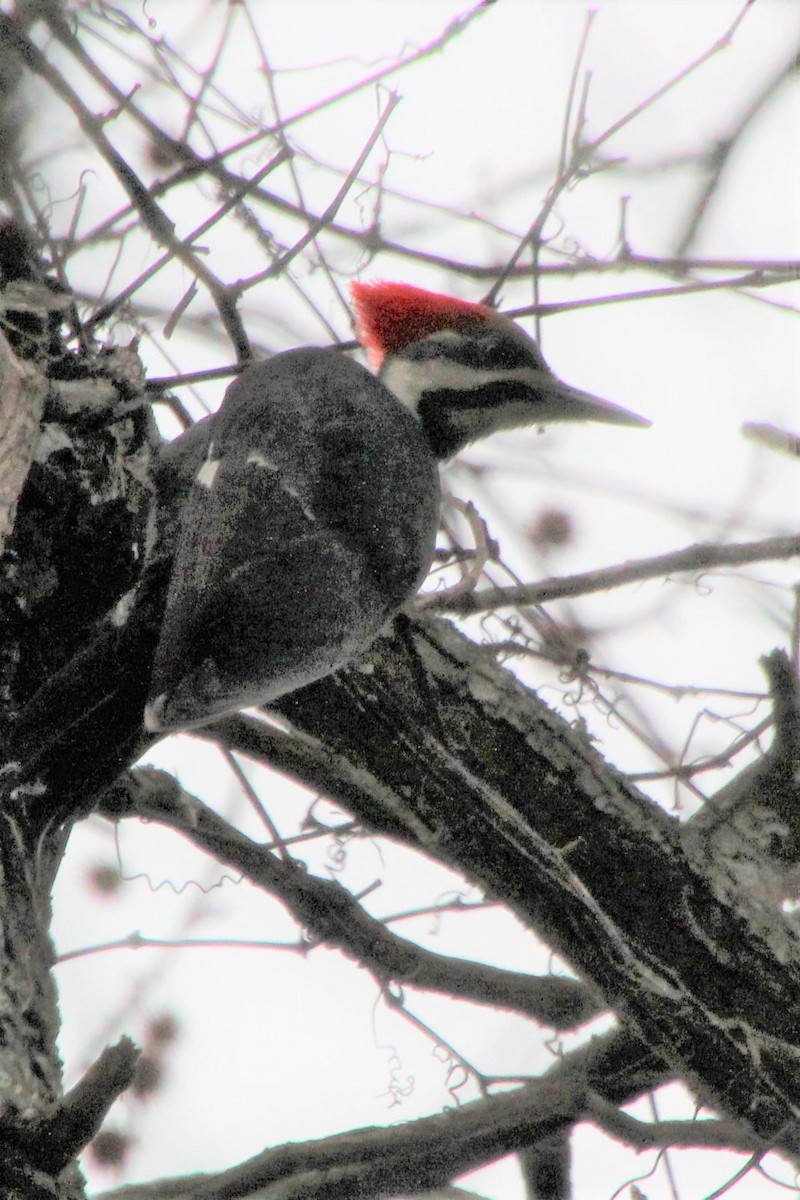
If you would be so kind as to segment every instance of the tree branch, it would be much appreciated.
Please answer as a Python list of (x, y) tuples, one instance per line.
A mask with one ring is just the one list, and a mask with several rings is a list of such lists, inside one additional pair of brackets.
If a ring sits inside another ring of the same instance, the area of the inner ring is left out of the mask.
[(337, 883), (312, 876), (245, 837), (200, 800), (183, 790), (171, 774), (151, 768), (141, 768), (124, 776), (104, 795), (100, 811), (113, 819), (133, 816), (161, 823), (181, 833), (203, 850), (247, 876), (252, 882), (282, 899), (302, 925), (322, 944), (335, 945), (386, 983), (407, 984), (417, 989), (437, 991), (525, 1014), (560, 1030), (573, 1028), (603, 1011), (597, 999), (584, 984), (567, 978), (534, 976), (452, 958), (421, 948), (391, 932), (381, 921), (370, 916), (352, 895)]
[(745, 897), (775, 913), (783, 900), (796, 897), (800, 879), (800, 682), (785, 652), (777, 650), (760, 660), (769, 680), (776, 734), (769, 750), (716, 793), (682, 830), (683, 845), (693, 861), (706, 871), (713, 872), (718, 884), (732, 895)]
[(237, 1167), (216, 1176), (169, 1181), (163, 1191), (157, 1183), (103, 1194), (97, 1200), (184, 1200), (223, 1200), (258, 1195), (259, 1200), (351, 1200), (355, 1194), (363, 1200), (379, 1200), (401, 1192), (416, 1193), (449, 1183), (452, 1178), (480, 1164), (490, 1161), (579, 1120), (586, 1099), (582, 1083), (565, 1075), (556, 1082), (548, 1078), (534, 1081), (517, 1090), (462, 1106), (449, 1112), (382, 1129), (362, 1129), (314, 1142), (294, 1143), (264, 1152)]
[(589, 1111), (594, 1122), (610, 1136), (640, 1151), (652, 1148), (682, 1147), (731, 1149), (743, 1152), (764, 1153), (770, 1148), (753, 1134), (745, 1124), (736, 1121), (710, 1119), (661, 1121), (654, 1123), (637, 1120), (599, 1097), (591, 1096), (589, 1102)]
[(512, 587), (491, 587), (440, 597), (435, 593), (423, 595), (418, 602), (420, 607), (433, 612), (444, 611), (461, 615), (492, 611), (498, 608), (530, 605), (607, 590), (636, 582), (688, 572), (701, 573), (719, 566), (739, 566), (756, 562), (787, 559), (800, 555), (800, 536), (779, 536), (754, 542), (729, 544), (702, 543), (665, 554), (581, 573)]
[(0, 1129), (0, 1141), (5, 1153), (24, 1150), (39, 1169), (54, 1176), (60, 1174), (88, 1144), (98, 1131), (113, 1102), (132, 1083), (140, 1052), (129, 1038), (123, 1037), (115, 1046), (107, 1047), (75, 1087), (44, 1112), (28, 1119), (5, 1114)]
[[(749, 1121), (760, 1136), (773, 1139), (800, 1117), (800, 1094), (795, 1067), (800, 1055), (793, 1018), (781, 999), (799, 971), (796, 934), (776, 922), (773, 927), (745, 906), (737, 909), (717, 898), (710, 884), (689, 867), (679, 845), (676, 825), (603, 761), (588, 741), (449, 626), (419, 620), (410, 626), (410, 638), (378, 642), (372, 652), (369, 676), (352, 669), (280, 701), (275, 707), (295, 725), (363, 772), (364, 792), (353, 812), (364, 824), (397, 834), (454, 866), (504, 901), (603, 992), (609, 1004), (632, 1021), (656, 1054), (715, 1107)], [(787, 1135), (793, 1154), (799, 1152), (795, 1134)], [(373, 797), (369, 779), (380, 780)]]

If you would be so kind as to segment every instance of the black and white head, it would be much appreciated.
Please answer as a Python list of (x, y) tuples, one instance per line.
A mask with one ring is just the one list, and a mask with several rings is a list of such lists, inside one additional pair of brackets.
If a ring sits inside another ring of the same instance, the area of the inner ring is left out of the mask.
[(651, 423), (624, 409), (563, 383), (548, 367), (538, 346), (517, 324), (486, 306), (431, 292), (406, 284), (378, 282), (354, 284), (351, 288), (359, 338), (384, 385), (419, 417), (437, 458), (449, 458), (474, 441), (501, 430), (561, 421), (591, 421), (643, 427)]

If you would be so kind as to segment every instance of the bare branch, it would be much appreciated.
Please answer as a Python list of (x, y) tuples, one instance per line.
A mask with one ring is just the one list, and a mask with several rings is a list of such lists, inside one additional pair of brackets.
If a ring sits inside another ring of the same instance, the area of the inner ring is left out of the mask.
[(532, 584), (510, 587), (487, 588), (441, 597), (435, 593), (425, 595), (418, 600), (418, 606), (432, 612), (444, 611), (467, 615), (478, 612), (492, 611), (500, 607), (534, 605), (557, 599), (583, 595), (646, 580), (688, 572), (704, 572), (720, 566), (739, 566), (756, 562), (788, 559), (800, 555), (800, 536), (779, 536), (754, 542), (725, 545), (714, 543), (700, 543), (678, 551), (570, 576), (558, 577)]
[(761, 662), (769, 681), (776, 733), (770, 750), (712, 796), (701, 811), (683, 828), (684, 846), (695, 862), (714, 872), (721, 887), (733, 888), (767, 908), (776, 909), (784, 899), (795, 897), (800, 880), (800, 682), (785, 652), (775, 650)]
[(270, 852), (245, 838), (197, 798), (184, 791), (170, 774), (144, 767), (120, 779), (104, 797), (103, 810), (113, 818), (136, 816), (165, 824), (283, 900), (316, 941), (335, 946), (371, 970), (382, 983), (403, 983), (422, 990), (432, 990), (523, 1013), (558, 1029), (573, 1028), (602, 1011), (597, 999), (583, 984), (567, 978), (530, 976), (436, 954), (402, 939), (366, 913), (357, 900), (336, 883), (310, 875), (291, 861), (276, 859)]
[(0, 14), (0, 36), (19, 53), (26, 65), (47, 82), (56, 94), (67, 104), (78, 120), (83, 131), (112, 169), (134, 204), (141, 219), (156, 241), (166, 245), (205, 285), (213, 299), (239, 359), (243, 361), (250, 358), (249, 340), (236, 308), (239, 293), (236, 288), (223, 284), (205, 265), (200, 258), (175, 235), (174, 224), (158, 204), (132, 167), (113, 145), (105, 134), (102, 121), (91, 113), (65, 78), (46, 58), (34, 43), (23, 34), (18, 23), (8, 16)]
[(752, 101), (747, 105), (733, 129), (725, 138), (719, 141), (709, 164), (708, 178), (697, 200), (693, 206), (684, 232), (678, 243), (676, 254), (681, 257), (685, 256), (696, 241), (712, 207), (713, 200), (720, 187), (725, 174), (744, 135), (763, 110), (774, 98), (784, 84), (791, 81), (796, 75), (800, 64), (800, 57), (796, 45), (787, 58), (767, 81)]
[(16, 1136), (34, 1148), (42, 1167), (56, 1174), (65, 1169), (78, 1153), (86, 1147), (98, 1131), (112, 1104), (132, 1083), (140, 1053), (129, 1038), (123, 1037), (115, 1046), (107, 1047), (78, 1083), (46, 1114), (17, 1129)]
[(739, 1122), (718, 1119), (678, 1120), (649, 1123), (634, 1118), (597, 1096), (590, 1096), (589, 1105), (592, 1120), (612, 1137), (622, 1141), (639, 1151), (651, 1148), (684, 1147), (724, 1148), (747, 1152), (766, 1152), (770, 1147), (756, 1138), (747, 1126)]
[(556, 1085), (549, 1077), (530, 1083), (520, 1090), (469, 1104), (444, 1114), (380, 1130), (360, 1130), (316, 1143), (286, 1146), (260, 1155), (197, 1189), (194, 1200), (225, 1200), (261, 1189), (262, 1200), (298, 1200), (312, 1194), (320, 1200), (349, 1200), (355, 1193), (365, 1200), (375, 1200), (410, 1189), (413, 1193), (443, 1185), (480, 1162), (490, 1161), (580, 1118), (585, 1091), (577, 1078), (568, 1079), (566, 1072)]

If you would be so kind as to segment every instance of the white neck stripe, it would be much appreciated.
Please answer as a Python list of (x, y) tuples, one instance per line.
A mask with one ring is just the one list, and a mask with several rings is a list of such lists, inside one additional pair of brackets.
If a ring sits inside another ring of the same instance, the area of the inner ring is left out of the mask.
[(380, 373), (380, 377), (385, 386), (407, 407), (416, 412), (422, 393), (449, 390), (461, 392), (475, 391), (493, 383), (516, 382), (535, 388), (547, 383), (555, 383), (555, 378), (547, 368), (523, 367), (492, 371), (488, 371), (458, 363), (443, 357), (419, 361), (399, 358), (388, 358)]

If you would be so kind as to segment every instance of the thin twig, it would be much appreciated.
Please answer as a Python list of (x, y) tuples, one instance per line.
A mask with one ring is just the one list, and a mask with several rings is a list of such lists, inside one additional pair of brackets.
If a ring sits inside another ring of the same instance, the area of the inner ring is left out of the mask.
[(603, 591), (641, 581), (688, 572), (704, 572), (719, 566), (739, 566), (756, 562), (788, 559), (800, 555), (800, 536), (779, 536), (755, 542), (724, 545), (712, 543), (699, 543), (681, 550), (570, 576), (556, 577), (539, 582), (513, 587), (493, 587), (458, 595), (440, 603), (436, 594), (423, 597), (422, 606), (431, 611), (441, 610), (466, 615), (479, 612), (488, 612), (501, 607), (534, 605), (557, 599)]

